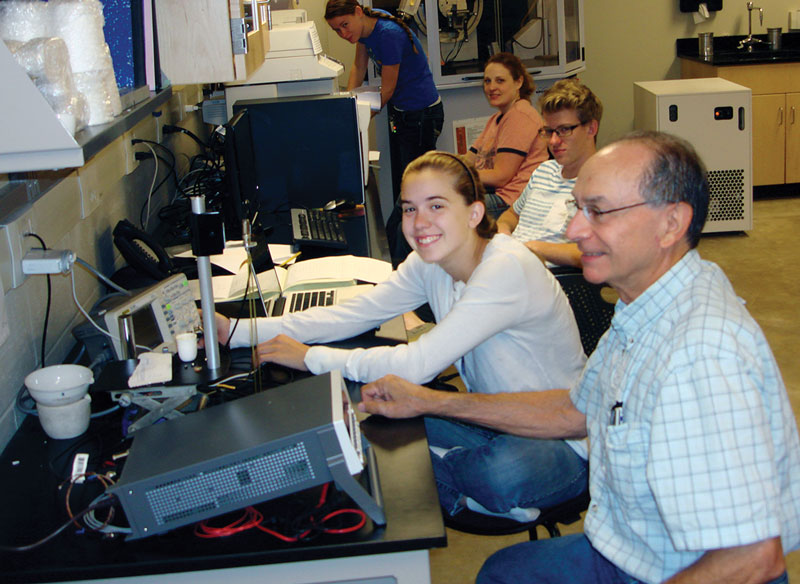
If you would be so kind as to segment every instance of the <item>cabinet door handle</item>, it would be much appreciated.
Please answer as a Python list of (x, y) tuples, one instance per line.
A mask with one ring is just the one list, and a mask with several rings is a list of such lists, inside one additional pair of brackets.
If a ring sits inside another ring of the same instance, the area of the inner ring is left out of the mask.
[(781, 107), (779, 109), (779, 122), (778, 124), (779, 126), (784, 124), (784, 109), (785, 108)]
[(791, 112), (790, 119), (790, 124), (794, 125), (795, 123), (795, 118), (796, 110), (795, 106), (792, 106), (790, 112)]

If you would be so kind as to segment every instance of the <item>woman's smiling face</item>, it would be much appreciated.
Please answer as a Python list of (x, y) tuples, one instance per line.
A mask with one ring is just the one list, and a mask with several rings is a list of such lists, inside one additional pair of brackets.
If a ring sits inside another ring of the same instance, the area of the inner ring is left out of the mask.
[(469, 245), (477, 235), (476, 228), (483, 215), (483, 205), (479, 203), (467, 204), (462, 194), (455, 190), (453, 179), (441, 171), (427, 168), (404, 177), (401, 194), (402, 218), (402, 230), (409, 244), (421, 257), (426, 263), (436, 263), (452, 275), (461, 271), (472, 258), (475, 245)]

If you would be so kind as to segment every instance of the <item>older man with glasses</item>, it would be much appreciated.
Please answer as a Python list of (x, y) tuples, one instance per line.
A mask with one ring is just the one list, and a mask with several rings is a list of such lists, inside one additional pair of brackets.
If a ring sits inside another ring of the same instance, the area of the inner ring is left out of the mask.
[(568, 79), (557, 82), (541, 97), (539, 104), (545, 125), (539, 131), (540, 139), (546, 140), (553, 159), (540, 164), (532, 174), (527, 185), (515, 203), (498, 218), (498, 230), (521, 241), (544, 261), (559, 265), (569, 265), (580, 267), (580, 255), (576, 245), (566, 239), (565, 230), (571, 216), (564, 204), (569, 199), (578, 173), (582, 166), (595, 152), (597, 134), (602, 113), (602, 105), (599, 99), (585, 86), (576, 79)]
[(579, 381), (570, 389), (494, 395), (444, 394), (388, 378), (363, 387), (361, 410), (392, 416), (440, 415), (536, 439), (589, 437), (591, 503), (584, 521), (584, 534), (514, 545), (490, 556), (477, 578), (478, 584), (523, 583), (665, 583), (783, 584), (788, 581), (784, 554), (800, 547), (800, 442), (795, 417), (775, 359), (763, 334), (718, 266), (701, 258), (695, 249), (707, 215), (709, 194), (705, 168), (690, 145), (667, 134), (635, 133), (601, 150), (583, 166), (574, 189), (575, 214), (566, 233), (581, 249), (584, 277), (593, 282), (609, 282), (620, 295), (611, 326), (587, 362)]

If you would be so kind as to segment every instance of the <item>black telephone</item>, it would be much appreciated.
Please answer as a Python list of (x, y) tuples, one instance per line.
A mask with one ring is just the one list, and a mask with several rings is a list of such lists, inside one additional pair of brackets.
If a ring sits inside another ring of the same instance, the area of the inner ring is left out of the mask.
[(165, 249), (150, 235), (133, 225), (130, 221), (123, 219), (117, 223), (113, 231), (113, 237), (114, 243), (128, 264), (137, 271), (159, 281), (179, 271)]

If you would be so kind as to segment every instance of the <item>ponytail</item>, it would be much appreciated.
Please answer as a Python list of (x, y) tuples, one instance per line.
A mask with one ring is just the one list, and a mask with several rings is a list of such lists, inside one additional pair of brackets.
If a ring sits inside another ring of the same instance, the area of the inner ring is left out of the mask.
[(361, 8), (366, 17), (389, 20), (403, 29), (411, 42), (414, 52), (418, 55), (418, 50), (414, 41), (414, 37), (412, 31), (402, 19), (387, 13), (375, 11), (368, 7), (362, 6), (355, 0), (328, 0), (324, 17), (326, 21), (339, 16), (351, 15), (355, 13), (357, 6)]

